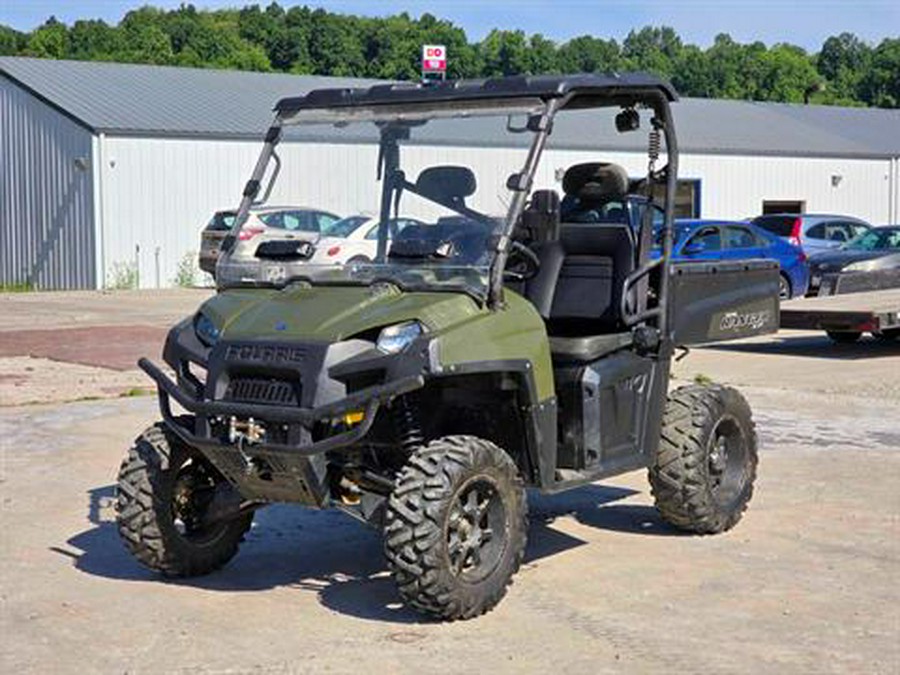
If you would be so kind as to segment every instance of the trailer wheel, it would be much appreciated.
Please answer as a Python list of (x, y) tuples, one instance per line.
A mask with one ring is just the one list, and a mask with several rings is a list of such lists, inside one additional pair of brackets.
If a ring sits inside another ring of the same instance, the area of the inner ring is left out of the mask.
[(216, 496), (216, 487), (225, 480), (202, 458), (170, 433), (163, 423), (158, 423), (143, 432), (129, 450), (119, 470), (116, 508), (118, 531), (128, 551), (142, 564), (167, 576), (180, 577), (203, 575), (221, 567), (235, 555), (245, 533), (251, 526), (253, 513), (246, 513), (230, 519), (210, 522), (205, 518)]
[(893, 328), (880, 331), (878, 333), (874, 333), (875, 337), (881, 341), (889, 343), (895, 341), (900, 341), (900, 328)]
[(658, 510), (666, 521), (681, 529), (701, 534), (719, 533), (732, 528), (740, 519), (752, 496), (757, 464), (757, 438), (750, 408), (743, 396), (736, 389), (718, 385), (692, 385), (675, 390), (670, 394), (663, 421), (661, 440), (656, 459), (649, 471), (649, 479)]
[(834, 342), (838, 344), (852, 344), (858, 342), (862, 335), (862, 332), (854, 331), (826, 331), (827, 336)]
[(527, 505), (523, 483), (516, 466), (507, 453), (491, 442), (472, 436), (447, 436), (416, 450), (402, 471), (387, 505), (383, 548), (403, 600), (419, 611), (447, 620), (472, 618), (490, 610), (502, 599), (523, 558), (527, 533)]

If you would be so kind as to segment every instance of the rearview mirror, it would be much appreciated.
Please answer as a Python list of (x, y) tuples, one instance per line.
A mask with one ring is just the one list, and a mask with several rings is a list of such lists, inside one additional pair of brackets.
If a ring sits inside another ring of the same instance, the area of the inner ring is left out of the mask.
[(638, 130), (640, 127), (640, 117), (638, 112), (632, 108), (628, 108), (623, 110), (616, 115), (615, 122), (616, 128), (619, 133), (624, 133)]

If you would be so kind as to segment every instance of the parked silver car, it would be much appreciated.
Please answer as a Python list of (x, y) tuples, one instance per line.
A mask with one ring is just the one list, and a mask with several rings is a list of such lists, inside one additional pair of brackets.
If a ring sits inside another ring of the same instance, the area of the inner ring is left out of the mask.
[(842, 215), (781, 213), (782, 214), (765, 214), (752, 219), (753, 224), (799, 247), (809, 256), (815, 253), (835, 249), (851, 240), (873, 227), (868, 223), (855, 217)]
[[(232, 259), (241, 260), (252, 260), (260, 243), (277, 239), (298, 239), (315, 241), (320, 234), (340, 219), (336, 214), (317, 209), (294, 206), (276, 206), (251, 209), (247, 221), (240, 231), (236, 248), (232, 255)], [(236, 214), (236, 210), (223, 210), (215, 213), (202, 232), (199, 259), (199, 267), (210, 274), (214, 274), (222, 242), (232, 226)]]

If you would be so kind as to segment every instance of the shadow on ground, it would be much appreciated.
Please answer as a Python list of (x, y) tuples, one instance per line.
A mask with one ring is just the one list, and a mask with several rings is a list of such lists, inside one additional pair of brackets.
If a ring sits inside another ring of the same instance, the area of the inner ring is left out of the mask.
[[(382, 557), (380, 533), (334, 510), (319, 511), (277, 504), (258, 511), (253, 526), (238, 556), (225, 568), (207, 576), (184, 580), (167, 580), (139, 565), (125, 550), (117, 534), (113, 516), (114, 487), (110, 485), (90, 490), (87, 517), (92, 527), (67, 540), (68, 547), (52, 547), (53, 551), (71, 558), (76, 568), (88, 574), (122, 581), (138, 581), (173, 584), (218, 591), (234, 592), (255, 591), (283, 587), (315, 592), (320, 602), (329, 609), (358, 618), (399, 623), (416, 623), (428, 620), (403, 606)], [(604, 530), (645, 535), (670, 535), (678, 533), (663, 523), (652, 507), (615, 503), (636, 493), (632, 489), (591, 485), (560, 495), (549, 496), (532, 494), (528, 497), (531, 519), (525, 564), (545, 559), (585, 544), (582, 540), (551, 527), (557, 517), (571, 516), (584, 525)]]
[(856, 360), (897, 356), (900, 352), (900, 341), (891, 341), (879, 340), (871, 336), (864, 336), (859, 342), (851, 344), (835, 344), (823, 333), (819, 335), (800, 335), (792, 336), (782, 332), (764, 342), (760, 341), (731, 343), (722, 343), (705, 346), (699, 349), (740, 353), (750, 353), (846, 360)]

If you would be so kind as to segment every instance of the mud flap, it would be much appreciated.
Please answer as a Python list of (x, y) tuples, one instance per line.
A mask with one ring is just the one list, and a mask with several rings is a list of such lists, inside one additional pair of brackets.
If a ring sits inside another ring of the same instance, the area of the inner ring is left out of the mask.
[(779, 267), (776, 262), (767, 260), (674, 263), (671, 267), (668, 297), (668, 318), (673, 344), (681, 346), (738, 339), (777, 332), (780, 320), (779, 289)]

